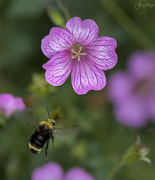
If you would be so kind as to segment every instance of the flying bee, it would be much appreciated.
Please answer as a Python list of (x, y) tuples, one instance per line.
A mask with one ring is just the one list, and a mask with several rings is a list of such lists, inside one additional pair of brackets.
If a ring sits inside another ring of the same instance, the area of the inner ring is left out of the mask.
[[(65, 138), (66, 137), (70, 135), (73, 137), (75, 135), (79, 133), (80, 129), (77, 127), (72, 127), (74, 126), (68, 127), (67, 127), (60, 129), (55, 130), (55, 124), (57, 120), (61, 118), (66, 118), (64, 117), (59, 117), (59, 116), (56, 112), (55, 116), (54, 114), (55, 118), (53, 120), (50, 116), (50, 114), (48, 108), (46, 107), (48, 115), (48, 120), (42, 121), (39, 124), (35, 130), (35, 131), (31, 136), (27, 148), (23, 150), (30, 149), (31, 152), (35, 154), (39, 154), (46, 143), (45, 152), (46, 162), (47, 164), (47, 152), (49, 144), (50, 138), (52, 141), (53, 149), (54, 147), (54, 135)], [(19, 119), (21, 118), (19, 115)]]
[(51, 118), (49, 112), (48, 108), (47, 107), (47, 111), (48, 113), (49, 119), (41, 122), (40, 123), (33, 134), (31, 135), (29, 145), (28, 143), (28, 148), (30, 149), (32, 153), (36, 154), (40, 153), (40, 152), (45, 144), (46, 144), (45, 152), (46, 160), (46, 164), (47, 162), (47, 152), (50, 139), (52, 139), (52, 144), (54, 149), (54, 138), (55, 124), (55, 120)]

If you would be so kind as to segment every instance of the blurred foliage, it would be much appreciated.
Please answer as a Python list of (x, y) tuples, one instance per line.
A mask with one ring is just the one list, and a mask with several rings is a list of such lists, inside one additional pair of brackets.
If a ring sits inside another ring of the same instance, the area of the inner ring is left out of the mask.
[[(154, 176), (155, 146), (154, 142), (155, 134), (155, 125), (150, 123), (142, 129), (138, 130), (132, 130), (117, 123), (112, 112), (112, 106), (108, 102), (106, 88), (100, 91), (91, 91), (82, 96), (78, 96), (73, 90), (70, 82), (70, 78), (60, 87), (53, 87), (46, 83), (43, 75), (45, 71), (42, 66), (48, 59), (43, 54), (40, 47), (42, 38), (49, 33), (50, 29), (55, 26), (61, 26), (70, 17), (78, 16), (84, 19), (93, 19), (99, 26), (100, 31), (99, 35), (114, 37), (117, 41), (118, 45), (117, 49), (118, 59), (118, 63), (114, 69), (105, 72), (107, 76), (115, 70), (124, 68), (126, 63), (127, 58), (134, 50), (141, 49), (153, 49), (155, 40), (155, 27), (154, 23), (155, 15), (154, 6), (152, 10), (148, 7), (136, 9), (134, 7), (136, 0), (132, 0), (123, 1), (119, 0), (115, 1), (93, 0), (89, 1), (85, 0), (74, 1), (70, 0), (64, 0), (63, 4), (57, 0), (50, 0), (46, 1), (39, 0), (35, 1), (29, 0), (0, 0), (0, 7), (0, 93), (11, 93), (16, 96), (21, 96), (30, 110), (18, 115), (12, 117), (5, 122), (2, 116), (0, 119), (0, 178), (4, 180), (30, 179), (32, 171), (36, 168), (43, 165), (45, 161), (45, 156), (44, 149), (39, 155), (35, 155), (27, 150), (22, 152), (27, 146), (29, 141), (30, 135), (34, 132), (35, 126), (30, 125), (34, 120), (41, 121), (49, 118), (45, 107), (48, 106), (52, 117), (59, 116), (67, 117), (58, 121), (58, 126), (61, 127), (78, 125), (81, 129), (80, 133), (73, 135), (69, 135), (63, 138), (59, 137), (55, 137), (55, 149), (53, 150), (51, 142), (48, 152), (48, 161), (55, 161), (61, 164), (66, 171), (73, 166), (81, 166), (94, 175), (96, 180), (106, 179), (105, 178), (113, 168), (122, 158), (124, 152), (133, 142), (138, 132), (143, 141), (151, 150), (148, 156), (152, 163), (152, 167), (144, 162), (139, 162), (125, 167), (116, 174), (115, 180), (133, 180), (146, 179), (153, 180)], [(154, 4), (152, 0), (148, 2)]]
[(34, 73), (32, 76), (32, 82), (28, 88), (31, 93), (35, 95), (33, 96), (42, 96), (46, 95), (51, 92), (55, 92), (56, 91), (56, 87), (52, 86), (49, 84), (47, 82), (45, 78), (43, 73)]

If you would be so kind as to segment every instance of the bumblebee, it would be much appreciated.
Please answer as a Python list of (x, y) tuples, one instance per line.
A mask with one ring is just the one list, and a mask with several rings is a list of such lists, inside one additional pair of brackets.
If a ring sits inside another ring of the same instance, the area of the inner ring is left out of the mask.
[(36, 154), (40, 153), (44, 145), (46, 144), (45, 152), (46, 160), (46, 164), (47, 162), (47, 152), (50, 139), (52, 139), (52, 144), (54, 149), (54, 136), (55, 124), (55, 120), (51, 119), (48, 108), (47, 107), (47, 111), (48, 113), (49, 119), (41, 122), (40, 123), (33, 134), (31, 135), (30, 140), (28, 147), (31, 151), (32, 153)]

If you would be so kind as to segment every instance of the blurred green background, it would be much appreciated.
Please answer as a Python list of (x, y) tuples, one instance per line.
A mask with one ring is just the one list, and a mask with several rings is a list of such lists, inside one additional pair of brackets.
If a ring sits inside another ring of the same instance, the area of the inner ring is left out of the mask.
[[(116, 50), (118, 57), (118, 62), (115, 68), (105, 72), (107, 77), (116, 70), (125, 68), (127, 57), (136, 50), (155, 49), (155, 25), (154, 21), (155, 17), (155, 7), (141, 7), (137, 10), (134, 6), (139, 1), (133, 0), (128, 0), (124, 1), (118, 0), (114, 1), (98, 0), (80, 0), (76, 1), (70, 0), (64, 0), (62, 3), (58, 0), (39, 0), (35, 1), (31, 0), (0, 0), (0, 93), (9, 93), (23, 98), (29, 110), (26, 112), (14, 115), (11, 119), (5, 120), (1, 116), (0, 127), (0, 179), (5, 180), (24, 180), (31, 179), (31, 175), (34, 169), (45, 164), (45, 155), (44, 150), (38, 155), (33, 154), (27, 150), (22, 152), (28, 145), (30, 135), (34, 132), (35, 128), (32, 124), (35, 119), (39, 121), (46, 120), (48, 117), (46, 109), (47, 104), (52, 116), (60, 115), (67, 117), (58, 121), (58, 126), (69, 127), (79, 126), (81, 128), (80, 133), (72, 135), (68, 133), (67, 137), (55, 137), (55, 149), (53, 150), (51, 143), (48, 152), (48, 161), (55, 161), (61, 164), (65, 171), (74, 166), (79, 166), (83, 168), (94, 176), (96, 180), (103, 180), (121, 159), (125, 151), (131, 146), (135, 139), (138, 133), (142, 140), (151, 150), (148, 156), (152, 161), (151, 166), (144, 162), (138, 162), (128, 166), (124, 166), (116, 175), (113, 179), (118, 180), (155, 180), (155, 150), (155, 145), (154, 141), (155, 137), (155, 124), (150, 123), (144, 128), (137, 130), (130, 129), (119, 124), (115, 119), (112, 109), (112, 105), (108, 102), (107, 95), (107, 87), (100, 91), (91, 91), (84, 95), (78, 96), (72, 88), (70, 77), (61, 87), (53, 87), (47, 84), (44, 78), (44, 70), (42, 66), (49, 59), (43, 55), (40, 47), (42, 38), (49, 33), (50, 29), (57, 25), (65, 26), (63, 24), (71, 17), (78, 16), (82, 19), (92, 19), (98, 24), (100, 32), (99, 35), (114, 37), (116, 39), (118, 46)], [(149, 0), (150, 3), (155, 5), (155, 1)]]

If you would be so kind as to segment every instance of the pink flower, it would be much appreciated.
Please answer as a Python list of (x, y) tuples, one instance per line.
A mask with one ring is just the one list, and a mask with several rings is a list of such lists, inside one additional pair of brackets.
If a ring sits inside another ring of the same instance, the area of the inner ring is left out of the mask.
[(54, 162), (50, 163), (45, 164), (43, 167), (38, 168), (33, 171), (31, 179), (34, 180), (61, 180), (63, 179), (63, 175), (64, 173), (62, 167), (58, 164)]
[(69, 170), (68, 171), (65, 176), (64, 180), (94, 180), (94, 177), (81, 168), (77, 167), (74, 167)]
[(109, 90), (110, 100), (113, 102), (114, 106), (114, 111), (116, 115), (117, 120), (121, 123), (127, 126), (137, 128), (141, 127), (145, 125), (149, 119), (155, 121), (155, 51), (140, 51), (132, 54), (128, 61), (127, 65), (128, 69), (125, 71), (120, 71), (113, 74), (111, 76), (109, 79)]
[(62, 167), (57, 163), (53, 162), (49, 162), (51, 163), (48, 163), (42, 167), (38, 168), (33, 171), (31, 179), (34, 180), (94, 180), (93, 176), (88, 173), (83, 169), (78, 167), (74, 167), (68, 170), (66, 174), (64, 174)]
[(115, 49), (117, 45), (114, 38), (104, 36), (98, 37), (99, 30), (97, 24), (93, 20), (89, 19), (82, 21), (79, 17), (75, 17), (71, 19), (66, 23), (65, 30), (58, 27), (52, 28), (49, 35), (45, 36), (42, 41), (41, 48), (43, 52), (50, 60), (42, 66), (46, 71), (45, 76), (48, 83), (54, 86), (58, 86), (63, 84), (71, 73), (71, 79), (73, 88), (77, 94), (86, 94), (90, 90), (101, 90), (106, 84), (106, 78), (103, 70), (107, 70), (113, 68), (116, 64), (117, 60), (117, 56), (115, 52)]
[(0, 112), (2, 115), (3, 113), (5, 117), (8, 118), (16, 111), (20, 111), (25, 109), (25, 105), (23, 101), (20, 97), (14, 97), (13, 95), (9, 94), (0, 94)]

